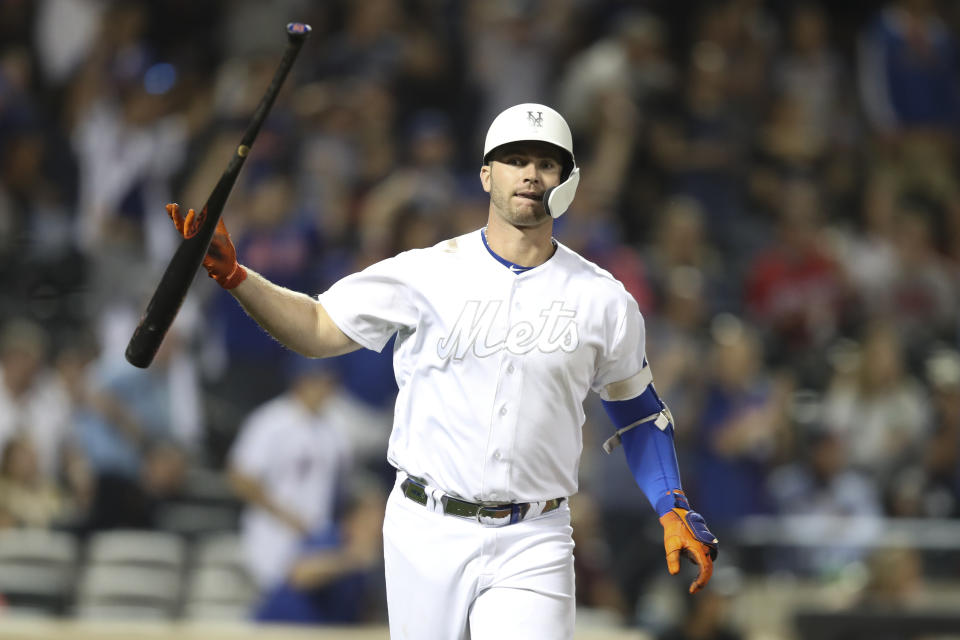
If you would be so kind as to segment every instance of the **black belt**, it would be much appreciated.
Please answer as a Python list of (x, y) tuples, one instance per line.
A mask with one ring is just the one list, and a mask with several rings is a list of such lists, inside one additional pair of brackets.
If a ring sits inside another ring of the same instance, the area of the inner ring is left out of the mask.
[[(494, 526), (502, 526), (516, 523), (522, 521), (528, 514), (536, 515), (547, 513), (559, 508), (565, 498), (555, 498), (543, 502), (543, 508), (535, 514), (531, 514), (531, 508), (542, 503), (510, 503), (495, 505), (487, 505), (466, 501), (445, 494), (440, 498), (445, 514), (478, 521), (482, 524)], [(426, 507), (428, 500), (425, 484), (408, 476), (401, 483), (401, 490), (405, 497)]]

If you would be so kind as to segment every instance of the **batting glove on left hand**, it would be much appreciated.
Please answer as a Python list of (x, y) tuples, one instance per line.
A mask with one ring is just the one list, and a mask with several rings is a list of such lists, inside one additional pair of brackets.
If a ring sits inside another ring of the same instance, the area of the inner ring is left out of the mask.
[(676, 575), (680, 569), (680, 555), (684, 556), (699, 566), (699, 574), (689, 588), (691, 595), (706, 586), (712, 576), (713, 564), (718, 552), (718, 540), (708, 529), (704, 519), (699, 513), (692, 511), (684, 494), (679, 491), (674, 491), (675, 507), (660, 517), (660, 522), (664, 529), (664, 541), (668, 570), (671, 575)]
[[(207, 251), (203, 259), (203, 264), (209, 275), (222, 287), (229, 290), (240, 284), (247, 276), (247, 272), (237, 261), (235, 248), (222, 218), (218, 222)], [(175, 203), (166, 204), (166, 209), (177, 230), (186, 239), (191, 238), (197, 234), (206, 214), (205, 209), (198, 215), (193, 208), (189, 209), (185, 217), (181, 215), (179, 205)]]

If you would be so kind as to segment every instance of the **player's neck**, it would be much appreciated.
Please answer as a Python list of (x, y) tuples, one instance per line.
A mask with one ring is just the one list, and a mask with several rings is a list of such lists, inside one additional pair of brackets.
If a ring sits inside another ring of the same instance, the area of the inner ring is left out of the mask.
[(486, 241), (491, 250), (503, 258), (518, 265), (530, 267), (537, 266), (544, 263), (554, 254), (555, 247), (552, 241), (552, 224), (548, 223), (533, 227), (515, 227), (491, 216), (485, 230)]

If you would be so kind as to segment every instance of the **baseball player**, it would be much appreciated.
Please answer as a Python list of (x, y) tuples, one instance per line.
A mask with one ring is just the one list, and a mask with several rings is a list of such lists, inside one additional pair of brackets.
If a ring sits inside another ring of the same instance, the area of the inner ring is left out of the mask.
[[(675, 453), (672, 415), (657, 395), (645, 357), (645, 326), (636, 302), (612, 276), (552, 238), (553, 221), (571, 205), (579, 180), (569, 127), (559, 112), (540, 104), (518, 104), (500, 113), (488, 128), (479, 179), (490, 198), (487, 226), (428, 248), (403, 252), (344, 278), (315, 298), (278, 287), (240, 264), (222, 219), (204, 262), (211, 277), (232, 294), (255, 321), (286, 346), (310, 358), (336, 356), (364, 347), (379, 351), (395, 334), (394, 367), (399, 390), (387, 455), (398, 475), (387, 505), (383, 529), (389, 624), (393, 639), (572, 638), (575, 612), (573, 557), (568, 497), (576, 492), (584, 416), (582, 403), (589, 391), (599, 393), (616, 430), (604, 446), (609, 451), (622, 443), (629, 467), (661, 520), (669, 573), (677, 574), (681, 554), (700, 566), (689, 592), (700, 590), (710, 579), (718, 542), (683, 495)], [(195, 234), (201, 218), (191, 209), (185, 217), (174, 203), (167, 210), (185, 238)]]
[(241, 525), (243, 557), (246, 568), (263, 596), (268, 596), (284, 583), (306, 537), (333, 526), (337, 495), (343, 488), (337, 477), (351, 467), (351, 453), (329, 401), (336, 389), (330, 362), (301, 360), (302, 364), (291, 368), (288, 390), (257, 407), (244, 422), (228, 454), (227, 479), (245, 504)]

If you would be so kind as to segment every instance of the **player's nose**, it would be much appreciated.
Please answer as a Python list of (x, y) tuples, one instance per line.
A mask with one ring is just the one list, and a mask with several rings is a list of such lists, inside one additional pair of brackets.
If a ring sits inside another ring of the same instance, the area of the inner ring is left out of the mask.
[(525, 183), (534, 182), (540, 182), (540, 174), (535, 162), (528, 162), (523, 166), (521, 174)]

